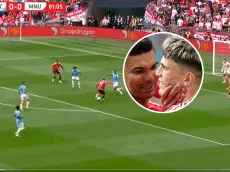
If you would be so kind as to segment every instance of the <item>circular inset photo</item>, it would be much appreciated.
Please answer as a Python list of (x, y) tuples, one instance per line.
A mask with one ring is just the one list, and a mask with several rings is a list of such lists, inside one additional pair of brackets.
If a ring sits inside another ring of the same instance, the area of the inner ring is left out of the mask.
[(129, 95), (133, 101), (143, 108), (152, 112), (161, 113), (170, 113), (175, 112), (184, 108), (194, 100), (200, 91), (203, 81), (204, 74), (203, 63), (200, 54), (190, 42), (181, 36), (172, 33), (164, 32), (160, 32), (158, 33), (154, 33), (147, 36), (136, 42), (129, 51), (125, 59), (123, 67), (123, 78), (125, 87)]

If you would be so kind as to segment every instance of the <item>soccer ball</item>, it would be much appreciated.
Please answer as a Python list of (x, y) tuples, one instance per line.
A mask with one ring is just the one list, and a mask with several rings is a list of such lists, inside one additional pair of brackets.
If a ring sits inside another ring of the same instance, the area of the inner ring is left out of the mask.
[(102, 99), (99, 97), (97, 97), (97, 100), (100, 101)]

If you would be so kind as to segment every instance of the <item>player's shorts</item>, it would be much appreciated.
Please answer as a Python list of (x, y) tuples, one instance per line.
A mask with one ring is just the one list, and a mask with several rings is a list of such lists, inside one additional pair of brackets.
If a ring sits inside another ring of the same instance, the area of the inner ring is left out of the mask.
[(99, 93), (103, 95), (105, 95), (105, 91), (101, 90), (98, 90)]
[(117, 82), (113, 82), (113, 87), (118, 87), (119, 83)]
[(21, 100), (25, 100), (29, 99), (29, 98), (28, 94), (24, 94), (22, 95), (21, 96)]
[(72, 77), (72, 80), (76, 80), (79, 81), (79, 77)]
[(20, 128), (24, 128), (24, 123), (22, 122), (18, 123), (17, 122), (17, 127)]
[(60, 71), (53, 71), (53, 74), (56, 75), (61, 75)]

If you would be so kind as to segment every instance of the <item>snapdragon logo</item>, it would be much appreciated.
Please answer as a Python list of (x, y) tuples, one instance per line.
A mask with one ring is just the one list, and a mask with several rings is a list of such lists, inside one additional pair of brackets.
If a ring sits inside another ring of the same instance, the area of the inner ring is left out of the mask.
[(5, 27), (1, 27), (1, 31), (3, 31), (3, 36), (6, 36), (7, 34), (7, 29)]
[(61, 34), (64, 35), (82, 35), (86, 36), (91, 35), (95, 35), (95, 31), (89, 30), (74, 29), (69, 29), (61, 28), (60, 31)]
[(56, 27), (52, 27), (51, 29), (54, 33), (53, 37), (54, 36), (56, 36), (58, 32), (57, 28)]
[(124, 35), (124, 39), (127, 39), (128, 35), (128, 34), (127, 30), (122, 30), (122, 32)]

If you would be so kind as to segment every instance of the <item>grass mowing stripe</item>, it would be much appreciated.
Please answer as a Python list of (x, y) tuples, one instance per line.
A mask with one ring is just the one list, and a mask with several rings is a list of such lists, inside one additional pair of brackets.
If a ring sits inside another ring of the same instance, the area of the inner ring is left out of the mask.
[[(97, 110), (85, 107), (74, 104), (69, 103), (46, 97), (33, 94), (29, 94), (32, 96), (38, 97), (53, 101), (58, 102), (60, 103), (69, 105), (81, 108), (93, 111), (110, 116), (117, 118), (123, 119), (128, 121), (133, 122), (144, 125), (159, 129), (182, 135), (189, 137), (190, 137), (201, 140), (215, 144), (223, 146), (227, 145), (226, 144), (211, 140), (199, 137), (184, 133), (169, 129), (154, 125), (151, 124), (138, 121), (128, 118), (123, 117), (109, 113), (102, 111)], [(18, 91), (13, 89), (0, 86), (0, 88), (13, 91)]]
[[(97, 55), (101, 55), (103, 56), (116, 58), (124, 60), (125, 58), (120, 57), (111, 55), (105, 54), (94, 52), (82, 50), (81, 49), (71, 48), (63, 46), (55, 45), (47, 43), (38, 42), (26, 40), (22, 40), (20, 41), (31, 43), (43, 45), (54, 47), (66, 49), (70, 50), (75, 51), (83, 52)], [(203, 73), (215, 76), (220, 76), (218, 75), (214, 75), (211, 73), (205, 72)]]
[(22, 58), (16, 58), (4, 59), (0, 59), (0, 61), (9, 61), (24, 60), (29, 60), (40, 59), (53, 58), (68, 57), (74, 57), (81, 56), (85, 56), (94, 55), (92, 54), (82, 54), (80, 55), (69, 55), (55, 56), (46, 56), (42, 57), (36, 56), (31, 56), (29, 59), (28, 57)]
[[(62, 109), (55, 109), (45, 108), (31, 107), (27, 108), (29, 109), (42, 110), (51, 111), (55, 111), (70, 112), (93, 112), (95, 111), (85, 110), (76, 110)], [(5, 106), (11, 107), (15, 107), (15, 105), (8, 104), (2, 103), (0, 103), (0, 105)]]
[(125, 60), (124, 59), (124, 58), (116, 56), (110, 55), (99, 53), (88, 51), (83, 50), (74, 48), (71, 48), (63, 46), (56, 45), (45, 43), (32, 41), (26, 40), (21, 40), (21, 41), (30, 43), (44, 45), (52, 47), (60, 48), (74, 51), (82, 52), (92, 54), (105, 56), (110, 57), (121, 59)]

